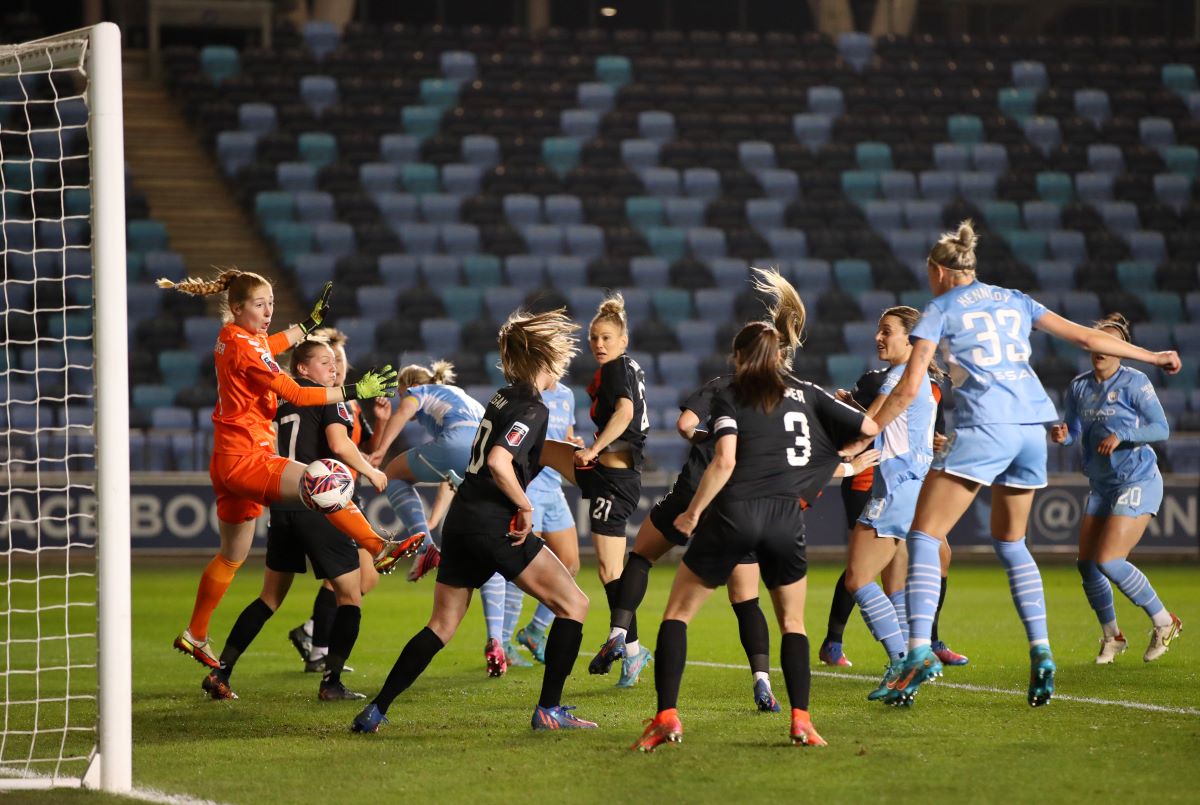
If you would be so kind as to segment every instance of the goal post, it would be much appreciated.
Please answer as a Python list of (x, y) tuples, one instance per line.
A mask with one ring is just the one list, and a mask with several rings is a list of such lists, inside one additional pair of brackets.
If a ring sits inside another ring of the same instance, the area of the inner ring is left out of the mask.
[[(121, 40), (116, 24), (102, 23), (94, 27), (0, 48), (0, 204), (4, 269), (0, 369), (0, 669), (3, 714), (0, 718), (0, 788), (96, 787), (117, 793), (132, 789), (129, 419)], [(70, 162), (86, 158), (87, 170)]]

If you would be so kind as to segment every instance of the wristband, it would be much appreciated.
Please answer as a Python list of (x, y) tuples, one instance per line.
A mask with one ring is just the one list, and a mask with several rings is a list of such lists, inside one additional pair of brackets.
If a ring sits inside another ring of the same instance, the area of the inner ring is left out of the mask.
[(845, 477), (849, 477), (853, 476), (857, 474), (854, 469), (852, 462), (844, 461), (841, 466), (842, 466)]
[(528, 512), (532, 513), (534, 511), (534, 507), (531, 505), (530, 507), (526, 508), (524, 508), (518, 507), (518, 511), (521, 512)]

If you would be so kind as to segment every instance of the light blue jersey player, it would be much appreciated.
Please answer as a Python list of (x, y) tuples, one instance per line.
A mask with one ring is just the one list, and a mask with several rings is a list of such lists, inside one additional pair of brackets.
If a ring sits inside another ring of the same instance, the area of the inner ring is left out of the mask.
[[(528, 486), (526, 493), (534, 507), (532, 532), (543, 539), (572, 575), (578, 572), (580, 562), (575, 522), (562, 487), (562, 476), (552, 468), (545, 466)], [(505, 650), (520, 659), (516, 644), (526, 647), (539, 662), (544, 660), (546, 635), (554, 615), (544, 604), (539, 604), (530, 623), (518, 631), (513, 642), (513, 630), (519, 617), (523, 593), (511, 583), (506, 595), (505, 630)], [(570, 388), (560, 382), (540, 396), (549, 411), (547, 439), (568, 442), (583, 446), (583, 441), (575, 436), (575, 396)]]
[(897, 704), (910, 704), (921, 683), (941, 673), (942, 664), (930, 648), (930, 631), (940, 591), (939, 548), (982, 486), (992, 486), (992, 543), (1007, 573), (1013, 600), (1024, 626), (1030, 646), (1031, 669), (1027, 700), (1035, 708), (1051, 700), (1055, 668), (1048, 641), (1045, 598), (1040, 572), (1024, 540), (1035, 489), (1046, 485), (1046, 425), (1058, 416), (1031, 365), (1030, 330), (1035, 327), (1087, 350), (1140, 360), (1177, 372), (1181, 364), (1175, 352), (1154, 353), (1134, 346), (1109, 333), (1069, 322), (1019, 291), (983, 284), (976, 279), (975, 235), (971, 221), (965, 221), (955, 233), (942, 235), (927, 259), (927, 274), (934, 296), (911, 334), (913, 350), (902, 378), (874, 419), (883, 429), (905, 411), (928, 382), (927, 369), (939, 349), (948, 366), (956, 397), (956, 425), (946, 447), (936, 456), (923, 486), (908, 538), (909, 562), (906, 591), (910, 635), (905, 660), (883, 700)]
[[(1108, 664), (1127, 649), (1127, 641), (1118, 627), (1110, 581), (1147, 614), (1152, 620), (1151, 642), (1143, 657), (1148, 663), (1161, 657), (1182, 628), (1179, 618), (1167, 610), (1144, 574), (1127, 559), (1142, 537), (1151, 517), (1157, 514), (1163, 495), (1163, 482), (1157, 466), (1157, 456), (1148, 443), (1168, 439), (1169, 426), (1150, 379), (1140, 371), (1122, 365), (1118, 358), (1093, 352), (1093, 370), (1075, 377), (1066, 395), (1064, 423), (1054, 426), (1052, 440), (1066, 446), (1079, 441), (1083, 456), (1083, 469), (1091, 484), (1085, 514), (1080, 526), (1078, 566), (1086, 596), (1103, 629), (1096, 664)], [(1129, 326), (1121, 314), (1112, 314), (1095, 326), (1128, 342)]]

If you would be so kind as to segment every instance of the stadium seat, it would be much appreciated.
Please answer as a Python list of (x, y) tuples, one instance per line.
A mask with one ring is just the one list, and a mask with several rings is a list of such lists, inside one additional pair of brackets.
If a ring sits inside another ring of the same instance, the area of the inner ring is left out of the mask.
[(295, 205), (292, 193), (277, 191), (268, 191), (256, 194), (254, 205), (255, 214), (260, 223), (295, 220)]
[(657, 256), (672, 262), (680, 259), (686, 255), (686, 231), (682, 228), (666, 226), (648, 228), (645, 234), (652, 253)]
[(959, 114), (950, 116), (947, 120), (947, 133), (952, 143), (960, 145), (972, 145), (983, 142), (986, 138), (982, 121), (975, 115), (967, 115)]
[(1109, 99), (1107, 91), (1094, 89), (1081, 89), (1074, 92), (1074, 107), (1077, 114), (1081, 117), (1089, 121), (1098, 129), (1108, 122), (1111, 115)]
[(401, 289), (390, 284), (375, 286), (361, 286), (355, 290), (359, 315), (371, 319), (382, 321), (394, 317), (397, 311), (397, 301)]
[(874, 286), (870, 264), (863, 260), (855, 259), (843, 259), (835, 262), (833, 268), (838, 286), (844, 291), (853, 295), (858, 295), (873, 290)]
[(1153, 183), (1156, 198), (1161, 202), (1173, 208), (1177, 214), (1182, 212), (1185, 207), (1190, 203), (1192, 195), (1192, 178), (1176, 173), (1161, 173), (1154, 176)]
[(336, 49), (340, 42), (340, 31), (338, 26), (331, 22), (319, 20), (305, 22), (301, 31), (302, 38), (306, 47), (318, 61), (323, 60), (325, 56)]
[(1059, 229), (1061, 225), (1061, 209), (1059, 205), (1044, 201), (1027, 201), (1021, 207), (1023, 223), (1026, 229), (1037, 231), (1049, 231)]
[(1103, 143), (1088, 145), (1087, 153), (1089, 170), (1097, 173), (1120, 174), (1125, 172), (1125, 163), (1123, 154), (1120, 148), (1114, 145)]
[(642, 229), (649, 227), (663, 225), (665, 221), (664, 212), (664, 202), (661, 198), (646, 196), (630, 196), (625, 199), (625, 214), (630, 223), (635, 227)]
[(680, 195), (681, 189), (679, 172), (671, 168), (654, 167), (642, 170), (638, 174), (648, 195), (656, 197), (671, 197)]
[(276, 111), (274, 105), (267, 103), (254, 102), (239, 104), (238, 111), (239, 130), (251, 132), (257, 135), (264, 135), (275, 131), (277, 126)]
[(654, 311), (658, 318), (668, 324), (673, 325), (679, 322), (692, 317), (691, 295), (685, 290), (674, 288), (661, 288), (653, 290), (650, 296)]
[(219, 84), (227, 79), (240, 74), (240, 58), (238, 52), (235, 48), (227, 46), (207, 45), (200, 50), (200, 62), (202, 70), (212, 83)]
[(1023, 130), (1029, 142), (1041, 151), (1044, 156), (1048, 156), (1050, 152), (1062, 144), (1062, 136), (1060, 127), (1057, 119), (1052, 117), (1038, 116), (1028, 116), (1022, 122)]
[(570, 288), (584, 285), (586, 278), (586, 263), (582, 258), (562, 255), (549, 257), (546, 262), (546, 272), (550, 285), (560, 291), (564, 291)]
[(888, 144), (880, 142), (860, 142), (855, 147), (855, 154), (856, 162), (860, 170), (878, 172), (890, 170), (894, 168), (891, 148)]
[(482, 184), (482, 169), (477, 165), (462, 163), (451, 163), (443, 166), (441, 172), (441, 182), (442, 188), (445, 192), (460, 196), (467, 197), (476, 195), (480, 192)]
[(798, 174), (793, 170), (781, 168), (760, 170), (755, 175), (766, 196), (770, 198), (788, 202), (795, 200), (800, 197), (800, 186)]
[(462, 262), (462, 269), (465, 282), (472, 287), (485, 288), (501, 285), (503, 281), (500, 259), (494, 255), (473, 253), (463, 255)]
[[(236, 131), (222, 131), (217, 135), (216, 144), (217, 158), (226, 176), (233, 176), (242, 168), (252, 163), (256, 156), (258, 136), (252, 132)], [(8, 169), (14, 163), (7, 163), (5, 167), (5, 178), (7, 187), (18, 189), (28, 189), (13, 181)]]
[(1012, 230), (1019, 229), (1021, 225), (1019, 208), (1014, 202), (1004, 201), (986, 201), (979, 205), (985, 221), (990, 229), (996, 230), (1004, 234)]
[(653, 290), (670, 287), (670, 265), (664, 258), (649, 256), (638, 256), (631, 258), (629, 266), (631, 277), (635, 286), (649, 290)]
[[(921, 198), (945, 204), (953, 200), (957, 195), (957, 189), (956, 174), (943, 171), (930, 171), (921, 171), (919, 176), (920, 192)], [(893, 173), (885, 175), (883, 180), (884, 194), (886, 198), (909, 199), (917, 198), (910, 173), (909, 177), (909, 187), (913, 188), (906, 194), (902, 195), (894, 191), (889, 191), (888, 184), (890, 177), (897, 175)]]
[(465, 326), (479, 318), (483, 308), (483, 290), (475, 287), (466, 287), (450, 285), (442, 288), (440, 292), (441, 301), (448, 317), (456, 322), (461, 326)]
[[(421, 155), (421, 138), (411, 134), (395, 133), (381, 135), (380, 142), (380, 156), (387, 162), (395, 164), (401, 164), (420, 161)], [(471, 138), (464, 138), (464, 148), (466, 140)]]
[(1080, 201), (1090, 204), (1097, 204), (1113, 200), (1114, 182), (1115, 176), (1109, 173), (1087, 172), (1081, 172), (1075, 176), (1075, 191)]
[(605, 114), (612, 110), (615, 104), (615, 89), (608, 84), (597, 82), (586, 82), (578, 84), (577, 95), (577, 100), (581, 109), (593, 111), (600, 114)]
[(439, 224), (458, 223), (460, 219), (461, 196), (448, 193), (429, 193), (417, 197), (417, 203), (422, 219), (429, 223)]
[(1161, 149), (1174, 145), (1176, 141), (1174, 127), (1170, 119), (1163, 117), (1143, 117), (1138, 122), (1139, 136), (1142, 144), (1150, 148)]
[(789, 261), (797, 259), (807, 258), (807, 239), (805, 234), (802, 230), (785, 227), (768, 231), (766, 238), (773, 257)]
[(686, 169), (682, 175), (682, 189), (688, 197), (710, 201), (718, 197), (721, 193), (721, 185), (719, 172), (711, 168), (700, 167)]
[(578, 196), (563, 194), (553, 194), (545, 197), (543, 201), (543, 213), (547, 223), (563, 225), (580, 225), (585, 223), (582, 202)]
[(419, 89), (419, 99), (422, 105), (439, 110), (444, 114), (446, 110), (454, 108), (458, 104), (459, 82), (438, 78), (425, 78), (420, 80)]
[(703, 359), (711, 355), (715, 348), (715, 341), (717, 330), (717, 324), (711, 321), (685, 319), (675, 323), (675, 334), (683, 350), (698, 358)]
[(1200, 160), (1200, 151), (1194, 145), (1174, 145), (1166, 148), (1164, 154), (1167, 171), (1173, 174), (1180, 174), (1194, 181), (1197, 177), (1198, 167)]
[(844, 114), (845, 109), (843, 93), (839, 87), (833, 86), (810, 86), (807, 90), (807, 98), (808, 108), (810, 112), (836, 118)]
[(301, 77), (300, 86), (300, 95), (302, 100), (315, 117), (321, 117), (327, 109), (336, 105), (339, 99), (339, 90), (337, 81), (333, 77), (325, 75), (310, 75)]
[(545, 259), (539, 256), (523, 254), (506, 256), (504, 265), (506, 278), (510, 285), (526, 293), (541, 288), (545, 283)]
[(739, 258), (723, 257), (708, 261), (709, 270), (712, 275), (716, 286), (720, 287), (735, 288), (746, 282), (749, 272), (749, 265), (747, 261)]
[(570, 254), (578, 256), (588, 260), (592, 260), (602, 257), (605, 252), (605, 245), (604, 232), (600, 227), (589, 224), (573, 224), (564, 226), (565, 242), (567, 250)]
[(817, 151), (827, 145), (831, 140), (834, 115), (824, 114), (802, 113), (793, 116), (793, 132), (797, 140), (805, 145), (812, 151)]
[(318, 167), (322, 167), (336, 162), (338, 158), (337, 142), (333, 135), (325, 132), (304, 132), (297, 137), (297, 148), (300, 160)]
[(849, 389), (853, 387), (857, 380), (866, 370), (866, 361), (861, 355), (847, 354), (835, 354), (827, 357), (826, 363), (832, 387)]
[(687, 352), (667, 352), (659, 354), (657, 364), (658, 376), (662, 383), (680, 390), (690, 390), (699, 386), (699, 361), (695, 355)]
[(280, 189), (289, 192), (316, 191), (318, 171), (317, 166), (308, 163), (296, 162), (282, 162), (276, 168), (276, 179)]
[(673, 115), (669, 112), (654, 110), (640, 112), (638, 116), (638, 129), (640, 136), (660, 146), (665, 143), (675, 139), (675, 120)]
[(752, 228), (762, 236), (771, 229), (782, 227), (784, 222), (785, 203), (778, 199), (766, 198), (747, 199), (745, 206), (746, 218)]
[(694, 257), (706, 261), (712, 259), (726, 256), (726, 240), (724, 230), (710, 227), (692, 227), (687, 230), (688, 249)]
[[(162, 222), (152, 219), (129, 221), (127, 225), (127, 247), (132, 250), (141, 252), (164, 251), (168, 248), (167, 232), (166, 227)], [(8, 248), (13, 248), (11, 241)]]
[(1128, 232), (1126, 236), (1132, 259), (1150, 262), (1157, 265), (1167, 260), (1167, 253), (1166, 240), (1161, 232), (1155, 231), (1140, 230)]
[(623, 164), (631, 170), (637, 172), (645, 168), (658, 167), (660, 155), (660, 143), (651, 139), (634, 138), (623, 140), (620, 144), (620, 153)]
[(731, 317), (734, 309), (735, 291), (724, 288), (703, 288), (694, 292), (694, 301), (697, 317), (708, 321), (728, 321)]
[(868, 34), (855, 31), (839, 33), (836, 40), (837, 51), (840, 57), (853, 67), (856, 72), (861, 73), (870, 62), (874, 52), (874, 39)]
[(426, 351), (433, 355), (446, 356), (452, 355), (458, 352), (461, 344), (461, 325), (455, 320), (448, 318), (431, 318), (420, 321), (420, 331), (422, 342)]
[(955, 142), (934, 144), (933, 157), (935, 167), (942, 171), (957, 172), (969, 170), (971, 165), (971, 151), (968, 146)]
[(415, 137), (419, 140), (423, 141), (437, 134), (441, 128), (442, 109), (435, 107), (416, 105), (406, 105), (401, 110), (401, 122), (404, 132)]
[(966, 172), (958, 175), (957, 180), (960, 194), (967, 203), (977, 205), (995, 197), (997, 182), (997, 174), (981, 172)]
[(1027, 88), (1018, 88), (1008, 87), (1000, 90), (997, 96), (998, 106), (1002, 114), (1013, 119), (1019, 123), (1023, 122), (1026, 118), (1034, 114), (1037, 97), (1035, 92)]
[(462, 256), (478, 254), (481, 249), (481, 236), (478, 228), (472, 224), (458, 223), (439, 224), (440, 233), (439, 237), (443, 250), (449, 255)]
[(1064, 291), (1074, 289), (1074, 268), (1072, 264), (1066, 261), (1050, 260), (1037, 261), (1033, 268), (1040, 287), (1045, 290), (1056, 291)]
[(769, 141), (743, 141), (738, 144), (738, 153), (739, 161), (743, 169), (752, 172), (764, 169), (772, 169), (777, 167), (776, 157), (774, 147)]
[(489, 170), (499, 164), (501, 160), (500, 148), (497, 140), (494, 136), (486, 134), (471, 134), (463, 137), (461, 144), (461, 157), (464, 163), (478, 166), (485, 170)]
[(1049, 251), (1052, 259), (1065, 262), (1076, 268), (1087, 260), (1087, 243), (1083, 233), (1072, 230), (1055, 230), (1048, 233), (1048, 241)]
[(843, 195), (851, 201), (861, 204), (880, 196), (880, 172), (872, 171), (854, 170), (852, 171), (844, 171), (841, 176), (841, 187)]
[(442, 75), (448, 79), (468, 83), (474, 81), (477, 77), (477, 66), (475, 54), (468, 51), (452, 50), (442, 52), (439, 56), (439, 64)]
[(300, 222), (313, 223), (334, 222), (336, 213), (333, 196), (327, 193), (306, 191), (294, 194), (294, 200), (296, 217)]
[(1184, 312), (1182, 303), (1179, 296), (1173, 293), (1157, 291), (1147, 291), (1137, 294), (1149, 315), (1150, 321), (1166, 324), (1178, 324), (1184, 320)]
[(697, 198), (667, 198), (662, 201), (667, 225), (676, 227), (685, 228), (703, 227), (705, 223), (705, 211), (707, 204), (705, 200)]
[(486, 288), (483, 295), (483, 302), (487, 313), (494, 322), (502, 322), (515, 310), (523, 304), (525, 297), (525, 293), (521, 288), (498, 286)]
[(419, 209), (418, 196), (408, 193), (383, 192), (376, 197), (376, 203), (385, 222), (395, 231), (400, 223), (419, 221)]
[(864, 214), (871, 227), (877, 231), (885, 231), (891, 229), (897, 229), (903, 227), (903, 210), (900, 202), (885, 200), (871, 200), (864, 203)]
[(595, 67), (595, 75), (598, 80), (615, 89), (619, 89), (633, 82), (633, 72), (630, 60), (624, 56), (616, 55), (601, 55), (596, 58)]
[(1071, 178), (1068, 174), (1061, 172), (1039, 172), (1036, 177), (1036, 184), (1038, 195), (1042, 200), (1058, 204), (1066, 204), (1073, 200), (1074, 194)]

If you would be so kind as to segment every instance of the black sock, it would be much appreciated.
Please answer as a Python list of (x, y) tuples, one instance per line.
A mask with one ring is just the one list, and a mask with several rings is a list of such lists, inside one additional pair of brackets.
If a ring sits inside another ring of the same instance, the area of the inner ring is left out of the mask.
[(312, 642), (314, 647), (329, 647), (337, 609), (336, 597), (333, 591), (322, 586), (314, 598), (312, 617), (313, 621)]
[(358, 637), (361, 619), (361, 610), (359, 606), (348, 604), (337, 607), (328, 654), (326, 655), (323, 683), (335, 683), (340, 681), (340, 675)]
[(548, 634), (545, 652), (545, 667), (538, 706), (547, 708), (561, 705), (562, 690), (578, 656), (582, 638), (582, 622), (558, 616), (553, 622)]
[(652, 563), (635, 552), (630, 552), (620, 580), (620, 585), (615, 603), (612, 607), (610, 626), (630, 630), (631, 624), (648, 588), (648, 578)]
[(227, 679), (232, 674), (233, 668), (241, 654), (247, 649), (274, 612), (261, 598), (257, 598), (241, 612), (226, 641), (220, 657), (222, 668), (222, 675)]
[[(619, 605), (623, 579), (619, 578), (611, 581), (604, 585), (607, 600), (610, 610), (610, 622), (612, 622)], [(626, 643), (638, 640), (636, 614), (631, 612), (629, 618), (627, 627)]]
[(752, 673), (769, 672), (769, 629), (757, 597), (731, 605), (738, 620), (739, 633)]
[(938, 629), (940, 614), (946, 597), (947, 589), (947, 577), (941, 577), (939, 598), (931, 629), (931, 642), (939, 642)]
[(434, 657), (445, 645), (429, 627), (424, 627), (405, 646), (387, 677), (381, 690), (373, 700), (381, 712), (385, 714), (393, 700), (410, 686), (423, 672)]
[(837, 642), (842, 642), (845, 629), (855, 606), (855, 600), (853, 595), (846, 590), (846, 573), (844, 570), (836, 583), (828, 618), (827, 632), (824, 643)]
[(655, 663), (655, 683), (658, 701), (657, 706), (659, 712), (676, 707), (687, 655), (687, 624), (678, 620), (663, 620), (660, 626), (657, 639)]
[(791, 707), (807, 711), (809, 707), (809, 700), (811, 676), (810, 667), (810, 648), (807, 634), (787, 633), (782, 636), (781, 653), (781, 663)]

